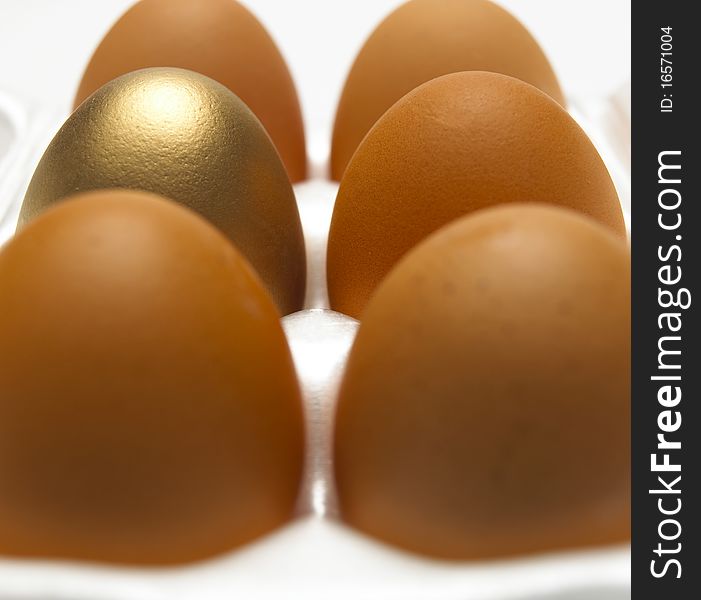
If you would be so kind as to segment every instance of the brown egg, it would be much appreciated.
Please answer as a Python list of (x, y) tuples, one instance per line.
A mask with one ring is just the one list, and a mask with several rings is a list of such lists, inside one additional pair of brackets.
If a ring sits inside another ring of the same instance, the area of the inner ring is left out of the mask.
[(435, 234), (406, 257), (381, 285), (367, 310), (351, 354), (340, 393), (335, 434), (335, 471), (342, 514), (346, 521), (368, 534), (409, 550), (450, 559), (483, 559), (530, 552), (621, 542), (630, 536), (630, 265), (627, 244), (589, 219), (560, 208), (518, 205), (491, 209), (460, 220)]
[(355, 150), (376, 121), (397, 101), (416, 87), (439, 76), (460, 71), (490, 71), (512, 76), (538, 87), (564, 106), (565, 101), (554, 71), (538, 44), (525, 27), (512, 15), (489, 0), (412, 0), (402, 5), (385, 19), (370, 36), (357, 57), (348, 77), (338, 106), (332, 141), (331, 174), (333, 179), (340, 180)]
[(62, 558), (142, 564), (166, 564), (201, 559), (233, 548), (284, 524), (292, 514), (301, 477), (304, 441), (300, 395), (289, 352), (273, 302), (246, 261), (217, 230), (190, 211), (162, 198), (140, 192), (117, 190), (82, 194), (49, 210), (21, 231), (0, 254), (0, 555)]
[(539, 201), (573, 208), (588, 214), (624, 237), (625, 229), (620, 203), (607, 169), (587, 136), (569, 115), (548, 96), (528, 84), (503, 75), (480, 72), (467, 72), (443, 76), (419, 87), (394, 105), (376, 124), (357, 151), (342, 180), (334, 209), (328, 244), (327, 271), (331, 308), (358, 318), (378, 283), (401, 257), (425, 237), (452, 220), (477, 209), (508, 202)]
[(153, 192), (178, 201), (206, 217), (233, 241), (257, 271), (284, 315), (302, 308), (305, 290), (305, 253), (301, 225), (294, 194), (279, 157), (259, 121), (240, 99), (214, 80), (191, 71), (169, 68), (154, 68), (129, 73), (106, 84), (70, 116), (49, 145), (37, 167), (26, 194), (19, 218), (20, 227), (53, 203), (76, 192), (108, 188), (131, 188)]
[(294, 84), (284, 60), (273, 40), (255, 16), (235, 0), (140, 0), (118, 20), (100, 43), (86, 69), (76, 95), (74, 106), (78, 106), (91, 94), (107, 82), (128, 72), (149, 67), (180, 67), (204, 74), (226, 86), (242, 99), (262, 122), (273, 141), (293, 182), (306, 179), (306, 155), (302, 115)]

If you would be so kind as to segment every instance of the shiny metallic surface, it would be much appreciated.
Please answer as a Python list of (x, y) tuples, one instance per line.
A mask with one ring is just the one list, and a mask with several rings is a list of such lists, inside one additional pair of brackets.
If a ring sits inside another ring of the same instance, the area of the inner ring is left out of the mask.
[(271, 141), (259, 121), (240, 99), (222, 85), (202, 75), (181, 69), (155, 68), (129, 73), (103, 86), (71, 115), (49, 145), (32, 178), (19, 217), (19, 228), (52, 203), (74, 192), (119, 187), (151, 191), (180, 202), (204, 216), (217, 226), (234, 242), (255, 268), (273, 296), (283, 315), (302, 308), (305, 285), (304, 243), (294, 195), (283, 165)]
[(297, 511), (302, 514), (311, 513), (321, 516), (337, 516), (337, 502), (332, 473), (332, 437), (337, 393), (347, 358), (359, 325), (355, 319), (330, 310), (312, 309), (298, 312), (283, 318), (282, 324), (287, 337), (302, 389), (307, 431), (307, 452), (304, 478)]
[(184, 68), (206, 75), (226, 86), (244, 101), (262, 122), (278, 150), (292, 182), (306, 179), (305, 137), (301, 109), (289, 70), (275, 42), (260, 22), (245, 6), (234, 0), (141, 0), (134, 4), (112, 27), (99, 44), (85, 70), (73, 104), (75, 108), (98, 88), (114, 78), (129, 72), (148, 67), (169, 66)]

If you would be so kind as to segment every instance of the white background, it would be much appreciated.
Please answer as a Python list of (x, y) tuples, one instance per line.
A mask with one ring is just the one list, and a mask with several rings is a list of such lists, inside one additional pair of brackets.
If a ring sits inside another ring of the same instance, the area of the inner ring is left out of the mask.
[[(403, 0), (243, 0), (244, 4), (260, 18), (278, 44), (288, 63), (297, 86), (304, 113), (311, 153), (317, 156), (327, 146), (338, 96), (353, 59), (363, 42), (380, 20)], [(134, 0), (0, 0), (0, 90), (13, 92), (21, 98), (68, 109), (85, 66), (92, 52), (112, 24)], [(601, 98), (614, 91), (630, 77), (630, 0), (497, 0), (524, 22), (539, 41), (553, 64), (567, 95), (578, 99)]]

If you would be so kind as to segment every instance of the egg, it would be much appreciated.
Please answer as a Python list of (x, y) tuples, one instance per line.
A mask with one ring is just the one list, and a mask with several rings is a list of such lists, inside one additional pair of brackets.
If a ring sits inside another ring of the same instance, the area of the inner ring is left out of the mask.
[(190, 211), (164, 199), (141, 192), (110, 190), (78, 195), (46, 212), (21, 231), (0, 253), (0, 499), (0, 555), (61, 558), (140, 564), (166, 564), (197, 560), (233, 548), (284, 524), (291, 516), (300, 483), (304, 451), (304, 435), (300, 394), (290, 354), (273, 302), (244, 258), (216, 229)]
[(53, 203), (75, 192), (106, 188), (133, 188), (156, 193), (180, 202), (207, 218), (233, 241), (257, 271), (284, 315), (302, 308), (305, 289), (306, 260), (301, 225), (293, 191), (276, 151), (260, 123), (242, 101), (222, 85), (207, 77), (187, 70), (155, 67), (130, 73), (105, 84), (71, 115), (50, 143), (36, 169), (23, 202), (19, 219), (20, 228)]
[(334, 445), (335, 475), (343, 519), (363, 532), (410, 551), (447, 559), (490, 559), (526, 553), (622, 542), (630, 536), (630, 261), (627, 245), (605, 228), (570, 210), (533, 204), (493, 208), (463, 218), (436, 233), (405, 257), (379, 288), (368, 307), (352, 349), (339, 396)]
[(376, 121), (397, 101), (416, 87), (432, 79), (449, 73), (465, 71), (490, 71), (512, 76), (536, 86), (564, 106), (565, 101), (554, 71), (537, 42), (523, 25), (507, 11), (488, 0), (412, 0), (401, 5), (380, 24), (365, 43), (357, 57), (348, 76), (338, 105), (332, 140), (331, 174), (334, 179), (340, 180), (355, 150)]
[(113, 26), (101, 41), (85, 70), (76, 95), (74, 107), (78, 106), (105, 83), (128, 72), (149, 67), (180, 67), (207, 75), (227, 87), (242, 99), (262, 122), (281, 156), (291, 180), (295, 182), (306, 178), (306, 153), (302, 115), (294, 84), (283, 57), (269, 34), (253, 14), (235, 0), (142, 0), (132, 6)]
[(505, 75), (482, 72), (464, 72), (433, 79), (402, 98), (379, 120), (361, 144), (346, 171), (338, 191), (328, 240), (327, 273), (331, 309), (358, 318), (378, 283), (406, 252), (439, 227), (476, 209), (509, 202), (545, 202), (576, 209), (596, 219), (623, 238), (626, 234), (621, 206), (609, 173), (589, 138), (561, 106), (534, 87)]

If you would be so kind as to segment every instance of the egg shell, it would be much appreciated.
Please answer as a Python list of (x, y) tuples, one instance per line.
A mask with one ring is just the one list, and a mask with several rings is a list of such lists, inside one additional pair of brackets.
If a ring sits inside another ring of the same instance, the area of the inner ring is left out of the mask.
[(272, 38), (253, 14), (236, 0), (142, 0), (132, 6), (112, 27), (99, 44), (86, 68), (76, 95), (74, 107), (78, 106), (91, 94), (107, 82), (128, 72), (150, 67), (178, 67), (195, 71), (211, 77), (230, 89), (245, 102), (262, 122), (281, 156), (291, 180), (295, 182), (306, 178), (306, 157), (303, 121), (295, 86), (283, 57)]
[(534, 87), (508, 76), (483, 72), (467, 72), (447, 75), (428, 82), (402, 98), (377, 122), (358, 149), (343, 178), (337, 196), (328, 240), (327, 271), (331, 308), (358, 318), (377, 285), (397, 261), (421, 240), (450, 221), (480, 208), (511, 202), (545, 202), (576, 209), (606, 225), (623, 238), (626, 234), (621, 206), (610, 175), (592, 143), (568, 113), (551, 98)]
[(109, 82), (79, 107), (66, 121), (47, 148), (33, 175), (20, 212), (19, 223), (21, 227), (54, 202), (76, 192), (108, 188), (133, 188), (156, 193), (178, 201), (206, 217), (233, 241), (257, 271), (284, 315), (301, 309), (304, 300), (306, 264), (303, 236), (294, 194), (278, 154), (257, 118), (237, 96), (216, 81), (192, 71), (170, 68), (152, 68), (130, 73)]
[(409, 254), (384, 281), (368, 306), (351, 353), (339, 395), (335, 433), (335, 473), (342, 515), (349, 524), (371, 535), (411, 551), (449, 559), (489, 559), (527, 553), (622, 542), (630, 537), (630, 259), (627, 244), (590, 219), (561, 208), (531, 205), (487, 209), (441, 229)]
[(331, 164), (332, 179), (340, 180), (355, 150), (376, 121), (397, 101), (416, 87), (439, 76), (462, 71), (490, 71), (512, 76), (536, 86), (564, 106), (565, 101), (556, 76), (543, 51), (527, 29), (511, 14), (490, 0), (412, 0), (401, 5), (378, 26), (365, 43), (352, 66), (339, 101), (333, 133)]
[(250, 266), (224, 236), (198, 216), (172, 202), (145, 193), (119, 190), (92, 192), (61, 203), (32, 222), (0, 251), (0, 516), (0, 554), (18, 557), (55, 558), (160, 565), (202, 559), (245, 543), (285, 523), (292, 514), (300, 484), (304, 452), (304, 430), (299, 387), (275, 306)]

